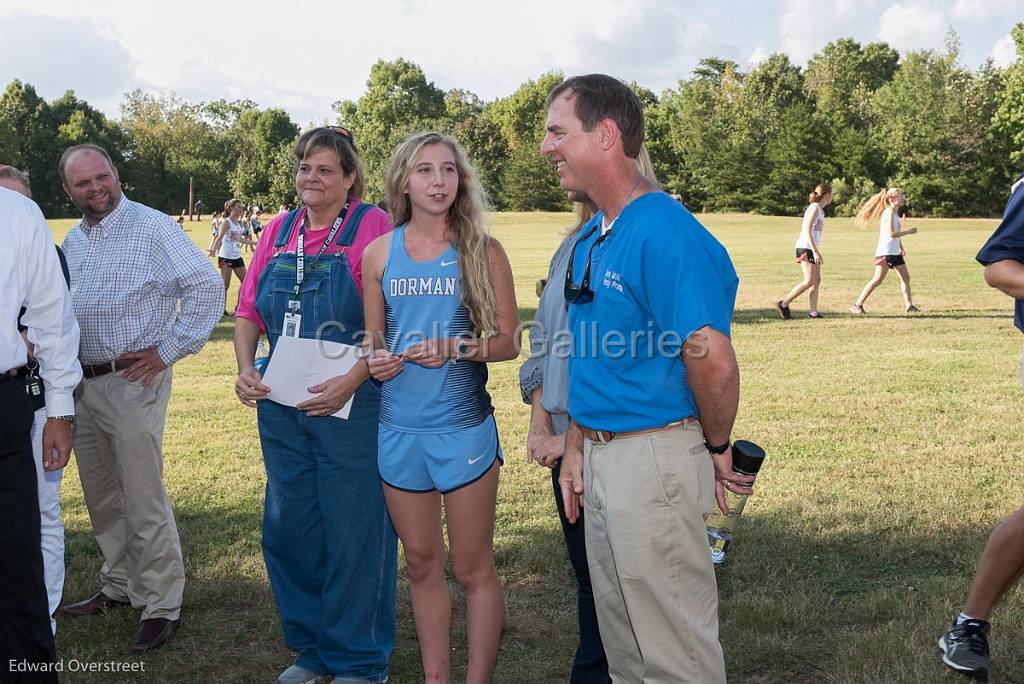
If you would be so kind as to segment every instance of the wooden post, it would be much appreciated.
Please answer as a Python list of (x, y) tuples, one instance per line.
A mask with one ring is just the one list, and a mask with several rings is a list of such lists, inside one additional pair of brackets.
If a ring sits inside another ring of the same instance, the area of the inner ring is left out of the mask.
[(188, 195), (189, 197), (188, 201), (189, 205), (188, 208), (188, 212), (190, 217), (190, 221), (196, 220), (193, 213), (194, 211), (194, 202), (193, 204), (194, 197), (193, 178), (194, 177), (190, 176), (189, 181), (189, 191)]

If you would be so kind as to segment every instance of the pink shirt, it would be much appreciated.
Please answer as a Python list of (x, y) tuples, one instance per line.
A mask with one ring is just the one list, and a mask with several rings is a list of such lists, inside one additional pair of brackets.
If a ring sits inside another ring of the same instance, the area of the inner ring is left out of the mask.
[[(265, 333), (266, 327), (256, 308), (255, 299), (260, 277), (273, 256), (281, 252), (296, 252), (298, 227), (305, 218), (306, 208), (301, 208), (288, 242), (284, 248), (274, 248), (278, 232), (284, 221), (285, 215), (279, 215), (266, 225), (255, 250), (250, 267), (241, 288), (239, 300), (235, 315), (252, 321)], [(336, 243), (328, 248), (324, 254), (346, 253), (356, 286), (361, 297), (363, 292), (361, 277), (362, 256), (366, 246), (378, 237), (391, 231), (392, 227), (388, 214), (374, 206), (365, 213), (350, 247), (339, 247)], [(315, 256), (319, 251), (330, 230), (331, 225), (313, 230), (307, 229), (304, 234), (304, 252)], [(335, 243), (344, 230), (360, 201), (356, 200), (350, 206), (349, 213), (335, 238)]]

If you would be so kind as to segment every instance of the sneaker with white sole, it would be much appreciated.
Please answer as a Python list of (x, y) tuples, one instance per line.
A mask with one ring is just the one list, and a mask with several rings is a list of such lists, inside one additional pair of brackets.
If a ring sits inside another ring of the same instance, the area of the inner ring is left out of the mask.
[(973, 679), (987, 681), (989, 674), (989, 649), (987, 637), (991, 625), (984, 620), (970, 619), (958, 623), (955, 618), (948, 631), (938, 641), (939, 648), (943, 651), (942, 661), (951, 668)]
[(275, 684), (315, 684), (318, 679), (321, 675), (296, 665), (292, 665), (279, 675)]

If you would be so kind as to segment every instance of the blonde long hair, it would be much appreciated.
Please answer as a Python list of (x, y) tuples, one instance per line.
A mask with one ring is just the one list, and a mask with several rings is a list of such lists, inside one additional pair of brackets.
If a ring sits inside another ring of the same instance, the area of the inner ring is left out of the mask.
[(485, 192), (464, 148), (453, 137), (437, 132), (422, 132), (413, 135), (396, 148), (385, 177), (385, 201), (394, 226), (408, 223), (412, 216), (412, 206), (405, 191), (416, 161), (424, 146), (444, 143), (453, 151), (459, 182), (457, 193), (447, 215), (448, 233), (458, 253), (462, 290), (462, 300), (468, 311), (475, 330), (482, 338), (497, 334), (497, 311), (488, 250), (489, 236), (484, 224), (484, 215), (487, 205)]
[(862, 228), (864, 228), (875, 225), (888, 206), (890, 198), (903, 194), (901, 189), (897, 187), (884, 188), (865, 202), (856, 215), (855, 219), (855, 223)]
[[(654, 184), (658, 185), (656, 174), (651, 160), (645, 144), (641, 144), (640, 150), (636, 159), (637, 166), (641, 174)], [(593, 218), (594, 214), (589, 205), (584, 202), (573, 201), (573, 209), (577, 217), (577, 222), (569, 231), (570, 235), (576, 233)]]

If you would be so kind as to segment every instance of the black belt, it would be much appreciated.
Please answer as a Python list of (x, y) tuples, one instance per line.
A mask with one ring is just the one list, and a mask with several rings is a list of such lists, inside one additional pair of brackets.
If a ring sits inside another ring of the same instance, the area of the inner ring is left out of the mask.
[(13, 368), (0, 374), (0, 380), (5, 380), (23, 378), (27, 376), (29, 371), (27, 364), (17, 368)]

